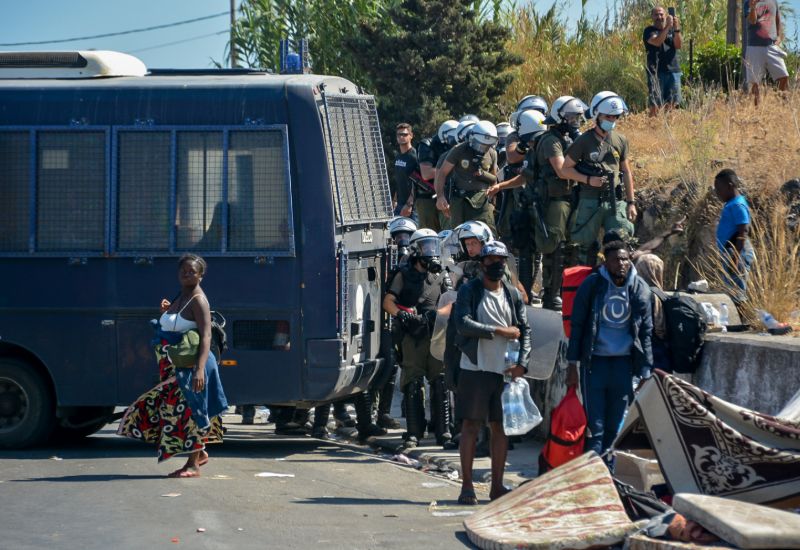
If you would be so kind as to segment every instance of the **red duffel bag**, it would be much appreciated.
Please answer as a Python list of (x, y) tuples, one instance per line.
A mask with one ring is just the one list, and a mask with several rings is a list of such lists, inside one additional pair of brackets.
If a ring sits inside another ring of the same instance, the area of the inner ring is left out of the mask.
[(583, 453), (585, 435), (587, 424), (587, 419), (584, 408), (577, 395), (577, 386), (573, 385), (568, 388), (567, 393), (552, 413), (550, 425), (550, 432), (539, 458), (539, 475), (559, 466), (579, 456)]
[(593, 267), (580, 265), (575, 267), (566, 268), (563, 272), (561, 295), (562, 295), (562, 316), (565, 336), (569, 338), (571, 334), (571, 317), (574, 301), (578, 288), (582, 283), (593, 271)]

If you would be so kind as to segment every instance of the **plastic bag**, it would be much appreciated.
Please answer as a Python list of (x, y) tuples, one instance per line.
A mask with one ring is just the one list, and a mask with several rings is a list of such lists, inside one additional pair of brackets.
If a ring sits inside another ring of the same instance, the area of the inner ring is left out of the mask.
[(528, 383), (524, 378), (520, 377), (506, 383), (502, 396), (503, 416), (503, 426), (505, 434), (511, 436), (526, 434), (542, 421), (542, 417), (531, 397)]

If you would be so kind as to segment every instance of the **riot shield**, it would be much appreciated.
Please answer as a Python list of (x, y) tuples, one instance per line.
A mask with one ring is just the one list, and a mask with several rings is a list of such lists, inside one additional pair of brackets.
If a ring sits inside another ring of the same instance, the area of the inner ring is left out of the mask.
[(446, 331), (452, 305), (456, 301), (457, 291), (451, 290), (442, 294), (437, 305), (437, 313), (434, 327), (432, 332), (430, 349), (431, 355), (438, 360), (442, 361), (444, 357), (446, 338)]
[(559, 355), (561, 341), (565, 338), (561, 313), (547, 309), (527, 306), (528, 321), (532, 330), (532, 349), (526, 377), (544, 380), (549, 379), (552, 374)]

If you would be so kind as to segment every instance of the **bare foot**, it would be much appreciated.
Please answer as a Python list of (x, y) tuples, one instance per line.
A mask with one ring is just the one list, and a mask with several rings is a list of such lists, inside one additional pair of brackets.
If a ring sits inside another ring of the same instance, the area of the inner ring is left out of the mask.
[(169, 474), (167, 477), (172, 478), (189, 478), (200, 477), (200, 473), (199, 469), (189, 468), (177, 470)]
[(197, 466), (201, 466), (205, 465), (208, 461), (209, 460), (209, 456), (207, 452), (205, 451), (201, 451), (198, 459)]

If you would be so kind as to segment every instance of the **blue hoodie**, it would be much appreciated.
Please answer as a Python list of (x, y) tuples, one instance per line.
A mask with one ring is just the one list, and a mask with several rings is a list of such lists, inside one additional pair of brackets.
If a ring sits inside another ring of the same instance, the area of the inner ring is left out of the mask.
[(603, 303), (594, 354), (600, 356), (614, 357), (631, 355), (634, 342), (631, 324), (630, 287), (637, 274), (635, 269), (632, 265), (623, 286), (618, 287), (612, 280), (605, 266), (601, 266), (599, 270), (600, 275), (609, 282), (608, 287)]

